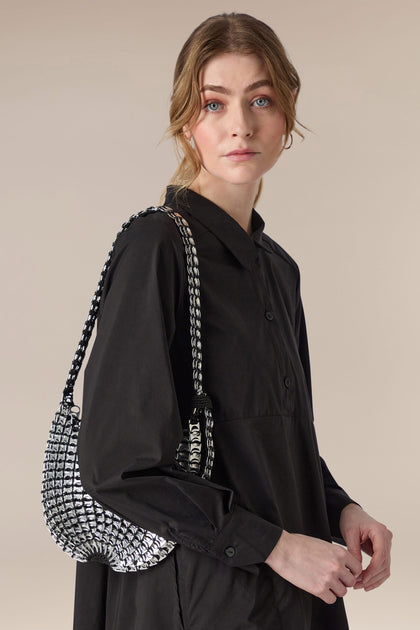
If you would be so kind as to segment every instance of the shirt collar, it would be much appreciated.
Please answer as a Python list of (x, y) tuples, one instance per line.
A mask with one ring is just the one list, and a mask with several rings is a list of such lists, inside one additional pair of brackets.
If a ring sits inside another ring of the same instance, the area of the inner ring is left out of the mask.
[(173, 185), (167, 185), (166, 194), (164, 205), (176, 209), (184, 210), (197, 219), (207, 228), (230, 250), (243, 266), (251, 268), (255, 262), (256, 254), (255, 244), (272, 254), (272, 249), (263, 239), (263, 232), (265, 225), (263, 218), (256, 210), (252, 208), (252, 234), (250, 235), (240, 226), (238, 222), (219, 206), (204, 196), (188, 188), (175, 201), (175, 194), (177, 187)]

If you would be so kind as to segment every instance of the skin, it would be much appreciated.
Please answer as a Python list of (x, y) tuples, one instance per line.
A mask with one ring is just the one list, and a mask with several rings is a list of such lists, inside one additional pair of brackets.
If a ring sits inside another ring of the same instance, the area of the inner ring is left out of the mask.
[[(383, 524), (377, 521), (356, 504), (349, 504), (342, 510), (339, 524), (341, 533), (346, 544), (347, 548), (312, 537), (298, 534), (292, 534), (284, 530), (277, 543), (265, 562), (277, 573), (300, 588), (309, 592), (329, 604), (334, 603), (338, 597), (344, 597), (349, 587), (369, 591), (381, 585), (390, 575), (390, 558), (392, 534)], [(366, 569), (362, 567), (362, 550), (372, 557)]]
[(362, 551), (369, 555), (372, 559), (366, 569), (362, 571), (354, 587), (355, 589), (362, 588), (366, 591), (372, 590), (380, 585), (390, 577), (390, 559), (393, 533), (384, 525), (373, 518), (360, 507), (355, 504), (350, 504), (343, 509), (341, 513), (339, 527), (348, 549), (356, 559), (362, 560)]
[[(251, 235), (251, 217), (253, 204), (261, 177), (275, 165), (283, 150), (285, 119), (272, 88), (266, 85), (248, 91), (246, 87), (257, 81), (270, 80), (264, 64), (257, 56), (225, 52), (210, 59), (200, 73), (200, 88), (207, 85), (218, 86), (229, 90), (229, 94), (209, 89), (203, 92), (200, 116), (192, 128), (185, 126), (183, 131), (187, 139), (193, 139), (202, 167), (201, 171), (190, 187), (218, 205), (233, 217), (247, 233)], [(339, 527), (347, 548), (316, 538), (283, 530), (278, 542), (265, 561), (275, 572), (295, 585), (331, 604), (346, 594), (348, 588), (371, 590), (381, 585), (390, 575), (390, 556), (392, 533), (356, 504), (349, 504), (341, 511)], [(231, 161), (226, 156), (231, 150), (247, 147), (258, 153), (246, 161)], [(372, 557), (369, 565), (363, 570), (362, 551)]]
[[(193, 138), (203, 168), (190, 188), (215, 202), (233, 217), (247, 233), (251, 235), (251, 217), (253, 204), (261, 178), (277, 161), (282, 151), (285, 126), (285, 117), (277, 101), (272, 86), (262, 86), (247, 92), (246, 87), (257, 81), (270, 79), (264, 64), (258, 56), (233, 53), (224, 53), (211, 58), (200, 72), (200, 88), (207, 85), (222, 86), (232, 93), (226, 94), (213, 90), (206, 90), (202, 95), (202, 104), (199, 118), (192, 129), (183, 128), (187, 139)], [(226, 157), (229, 152), (241, 148), (250, 148), (258, 153), (247, 161), (235, 162)]]

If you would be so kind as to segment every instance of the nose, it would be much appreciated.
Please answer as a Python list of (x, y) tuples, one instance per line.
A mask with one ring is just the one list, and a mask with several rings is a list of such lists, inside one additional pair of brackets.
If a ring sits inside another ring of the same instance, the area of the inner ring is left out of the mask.
[(254, 125), (251, 114), (248, 110), (247, 107), (241, 104), (236, 105), (231, 107), (229, 123), (232, 136), (249, 137), (254, 133)]

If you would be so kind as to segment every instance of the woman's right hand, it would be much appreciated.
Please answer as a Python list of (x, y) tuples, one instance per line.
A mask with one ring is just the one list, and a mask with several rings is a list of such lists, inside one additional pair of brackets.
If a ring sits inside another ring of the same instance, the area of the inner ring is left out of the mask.
[(353, 587), (357, 578), (362, 572), (362, 563), (343, 547), (320, 539), (300, 534), (291, 534), (284, 529), (275, 547), (265, 561), (276, 573), (296, 586), (318, 597), (328, 604), (333, 604), (338, 597), (343, 597), (347, 592), (347, 587)]

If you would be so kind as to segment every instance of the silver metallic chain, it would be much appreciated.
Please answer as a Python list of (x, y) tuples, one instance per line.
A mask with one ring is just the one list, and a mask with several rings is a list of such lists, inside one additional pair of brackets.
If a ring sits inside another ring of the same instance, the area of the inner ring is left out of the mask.
[[(190, 327), (193, 385), (195, 394), (193, 398), (193, 412), (189, 422), (189, 436), (186, 441), (189, 454), (189, 462), (184, 464), (183, 469), (198, 472), (201, 451), (200, 444), (200, 428), (199, 417), (203, 413), (205, 418), (206, 454), (203, 477), (210, 478), (214, 457), (214, 450), (212, 434), (213, 428), (212, 408), (211, 401), (203, 389), (202, 366), (201, 321), (200, 283), (197, 252), (191, 230), (186, 219), (172, 209), (165, 206), (152, 206), (131, 216), (122, 226), (115, 239), (102, 270), (98, 284), (92, 300), (88, 315), (83, 328), (82, 335), (76, 350), (69, 372), (63, 392), (62, 402), (70, 408), (74, 406), (73, 397), (74, 386), (87, 350), (99, 310), (106, 275), (110, 266), (116, 243), (119, 236), (129, 228), (133, 221), (142, 216), (159, 211), (165, 212), (175, 221), (183, 241), (186, 259), (189, 300)], [(194, 458), (194, 445), (197, 445), (198, 459)]]

